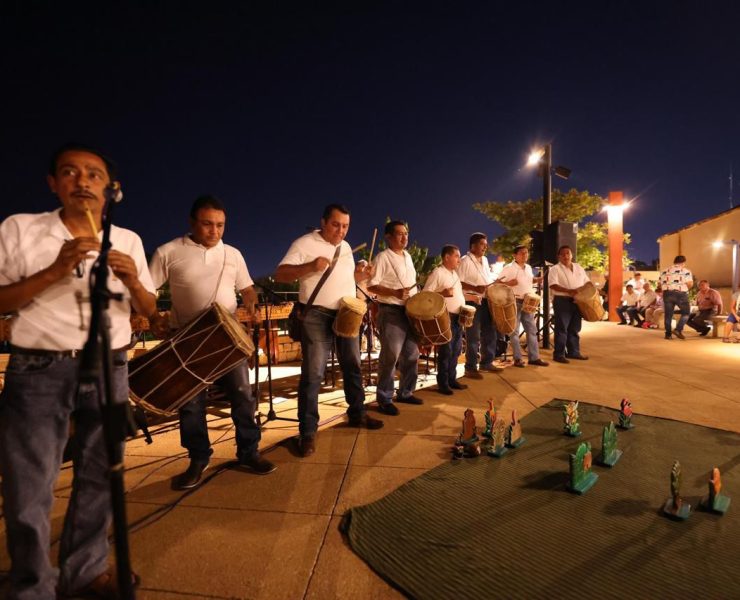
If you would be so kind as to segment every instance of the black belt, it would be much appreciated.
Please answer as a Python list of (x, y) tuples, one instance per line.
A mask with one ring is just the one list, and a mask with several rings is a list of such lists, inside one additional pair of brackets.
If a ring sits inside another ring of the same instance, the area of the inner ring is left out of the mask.
[[(82, 352), (82, 350), (57, 350), (31, 349), (19, 347), (11, 345), (9, 353), (19, 355), (42, 356), (51, 357), (57, 360), (61, 359), (78, 357)], [(113, 353), (124, 352), (128, 350), (128, 346), (112, 350)]]

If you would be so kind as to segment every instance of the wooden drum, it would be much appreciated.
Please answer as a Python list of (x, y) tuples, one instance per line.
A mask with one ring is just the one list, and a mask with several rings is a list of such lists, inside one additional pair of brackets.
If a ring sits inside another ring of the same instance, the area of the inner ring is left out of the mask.
[(460, 326), (464, 328), (468, 328), (472, 326), (474, 322), (476, 312), (476, 308), (472, 306), (468, 305), (463, 305), (460, 310), (459, 319)]
[(151, 350), (129, 361), (129, 386), (131, 399), (145, 409), (159, 415), (170, 416), (204, 389), (236, 367), (254, 353), (254, 342), (236, 318), (218, 304), (215, 303), (174, 334)]
[(605, 313), (598, 291), (592, 282), (588, 282), (574, 295), (574, 300), (583, 318), (587, 321), (593, 322), (602, 320)]
[(419, 345), (442, 345), (452, 340), (451, 323), (444, 297), (437, 292), (422, 291), (408, 299), (406, 306), (406, 314), (418, 338)]
[(534, 293), (528, 293), (524, 295), (522, 302), (522, 312), (529, 313), (537, 313), (540, 307), (541, 301), (541, 297)]
[(367, 306), (365, 301), (351, 296), (346, 296), (341, 299), (339, 309), (332, 326), (334, 332), (337, 336), (347, 338), (353, 338), (358, 336), (364, 315), (367, 311)]
[(512, 288), (503, 284), (495, 283), (487, 288), (486, 295), (490, 311), (497, 330), (503, 335), (510, 335), (516, 330), (516, 300)]

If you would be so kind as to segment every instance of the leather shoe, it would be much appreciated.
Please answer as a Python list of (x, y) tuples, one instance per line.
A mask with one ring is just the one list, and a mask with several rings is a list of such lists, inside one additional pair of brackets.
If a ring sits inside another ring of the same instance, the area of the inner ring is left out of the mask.
[(674, 335), (678, 338), (682, 340), (686, 339), (685, 338), (684, 334), (680, 331), (674, 331)]
[(446, 395), (453, 395), (453, 390), (448, 387), (439, 387), (439, 385), (436, 391), (441, 394)]
[(580, 360), (582, 361), (589, 360), (589, 357), (585, 355), (579, 354), (577, 355), (569, 355), (568, 358), (572, 360)]
[(399, 409), (391, 402), (386, 403), (378, 403), (378, 411), (383, 414), (391, 416), (395, 416), (399, 414)]
[(314, 454), (316, 450), (315, 439), (312, 435), (311, 437), (304, 437), (299, 439), (298, 444), (299, 451), (301, 456), (305, 458), (310, 456)]
[[(109, 600), (117, 600), (120, 598), (116, 571), (114, 567), (109, 567), (109, 569), (99, 575), (84, 587), (72, 593), (65, 593), (59, 592), (56, 597), (62, 599), (69, 598), (91, 598)], [(135, 573), (131, 571), (131, 580), (132, 586), (135, 590), (140, 584), (140, 577)]]
[(202, 462), (191, 460), (190, 464), (187, 470), (173, 479), (172, 488), (175, 490), (186, 490), (194, 488), (200, 483), (204, 472), (208, 466), (208, 462)]
[(673, 339), (672, 338), (671, 333), (667, 333), (665, 334), (664, 335), (664, 339), (669, 340)]
[(704, 337), (710, 332), (710, 328), (705, 328), (705, 329), (701, 331), (699, 335), (703, 337)]
[(496, 373), (504, 371), (504, 368), (499, 366), (494, 365), (490, 364), (492, 365), (481, 366), (479, 371), (491, 372)]
[(521, 359), (515, 359), (513, 365), (515, 367), (524, 368), (525, 366), (525, 364), (523, 360)]
[(562, 363), (566, 364), (570, 362), (567, 358), (560, 356), (556, 356), (552, 358), (555, 362)]
[(239, 466), (257, 474), (264, 475), (274, 472), (277, 468), (275, 464), (257, 454), (256, 454), (239, 461)]
[(454, 390), (463, 390), (468, 388), (469, 387), (465, 384), (461, 384), (456, 381), (452, 383), (451, 383), (449, 387)]
[(538, 359), (534, 360), (529, 360), (528, 363), (530, 365), (546, 367), (550, 364), (548, 362), (541, 359)]
[(468, 378), (473, 379), (483, 379), (483, 375), (478, 371), (474, 371), (466, 370), (464, 375)]
[(363, 427), (369, 430), (374, 430), (382, 428), (384, 425), (383, 421), (372, 417), (365, 413), (362, 416), (349, 419), (349, 426), (354, 427)]
[(396, 396), (396, 402), (400, 402), (410, 404), (419, 405), (423, 404), (423, 400), (421, 398), (417, 397), (412, 394), (406, 397)]

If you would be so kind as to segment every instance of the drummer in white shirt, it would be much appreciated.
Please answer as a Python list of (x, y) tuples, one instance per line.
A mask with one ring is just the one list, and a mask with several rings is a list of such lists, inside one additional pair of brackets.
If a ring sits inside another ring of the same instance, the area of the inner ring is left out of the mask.
[(437, 374), (438, 392), (445, 395), (452, 395), (454, 389), (466, 389), (467, 386), (456, 381), (456, 368), (462, 345), (462, 330), (459, 323), (459, 315), (461, 307), (465, 304), (461, 282), (456, 270), (460, 262), (460, 252), (458, 247), (453, 245), (445, 245), (441, 251), (442, 265), (436, 268), (429, 276), (424, 287), (424, 291), (436, 292), (444, 296), (451, 323), (452, 337), (450, 342), (437, 347)]
[(572, 261), (572, 248), (566, 244), (558, 249), (558, 263), (550, 267), (548, 277), (549, 288), (553, 293), (553, 302), (555, 329), (555, 344), (553, 356), (554, 361), (562, 363), (569, 363), (569, 359), (588, 360), (587, 356), (583, 355), (580, 350), (580, 334), (582, 319), (581, 314), (573, 298), (581, 288), (589, 283), (589, 279), (582, 267)]
[(465, 330), (466, 340), (466, 351), (465, 372), (467, 378), (482, 379), (481, 371), (495, 372), (504, 370), (494, 364), (498, 334), (486, 302), (486, 288), (494, 282), (494, 276), (486, 256), (488, 244), (486, 235), (478, 232), (471, 235), (469, 242), (469, 252), (461, 260), (457, 271), (461, 282), (466, 303), (476, 309), (473, 325)]
[(400, 374), (397, 402), (413, 404), (422, 404), (423, 400), (413, 395), (418, 377), (419, 347), (413, 336), (413, 331), (405, 312), (406, 301), (417, 292), (416, 273), (412, 258), (405, 249), (408, 244), (408, 229), (403, 221), (389, 221), (385, 227), (385, 237), (388, 248), (376, 256), (373, 266), (374, 273), (368, 284), (368, 291), (378, 296), (379, 310), (377, 320), (381, 345), (378, 370), (377, 397), (379, 412), (389, 415), (396, 415), (400, 412), (393, 402), (394, 384), (394, 375), (397, 363)]
[(537, 330), (534, 313), (521, 311), (525, 295), (533, 293), (533, 281), (541, 282), (541, 277), (535, 278), (531, 267), (527, 262), (529, 255), (528, 246), (521, 245), (514, 248), (514, 260), (503, 269), (499, 282), (512, 287), (516, 300), (516, 308), (517, 312), (515, 329), (510, 337), (515, 367), (524, 367), (525, 363), (522, 359), (521, 343), (519, 337), (519, 325), (523, 324), (527, 339), (528, 364), (538, 366), (548, 366), (548, 363), (540, 358), (539, 353)]

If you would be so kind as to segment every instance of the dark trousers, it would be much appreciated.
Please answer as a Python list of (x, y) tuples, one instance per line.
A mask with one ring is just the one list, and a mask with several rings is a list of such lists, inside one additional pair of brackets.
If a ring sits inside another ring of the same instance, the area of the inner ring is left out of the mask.
[(714, 309), (703, 309), (698, 311), (688, 320), (687, 325), (700, 332), (708, 331), (709, 329), (707, 323), (715, 313)]
[(678, 307), (681, 315), (676, 326), (676, 331), (681, 332), (688, 320), (690, 315), (690, 306), (687, 292), (671, 290), (667, 290), (663, 292), (664, 308), (664, 326), (666, 335), (670, 335), (672, 327), (674, 312), (675, 308)]
[(573, 299), (568, 296), (554, 296), (553, 302), (555, 331), (554, 357), (565, 357), (566, 353), (571, 356), (576, 356), (580, 355), (580, 338), (579, 333), (581, 329), (582, 319), (581, 315)]
[(459, 324), (459, 315), (455, 314), (450, 314), (452, 338), (449, 343), (437, 346), (437, 384), (440, 389), (448, 389), (456, 380), (456, 370), (458, 361), (462, 348), (462, 330)]
[[(231, 416), (234, 423), (238, 460), (244, 460), (257, 454), (261, 431), (255, 419), (256, 403), (251, 392), (247, 362), (243, 361), (234, 369), (219, 379), (216, 383), (222, 386), (231, 405)], [(206, 389), (179, 410), (181, 445), (188, 450), (189, 456), (193, 461), (206, 463), (213, 451), (210, 444), (206, 419)]]

